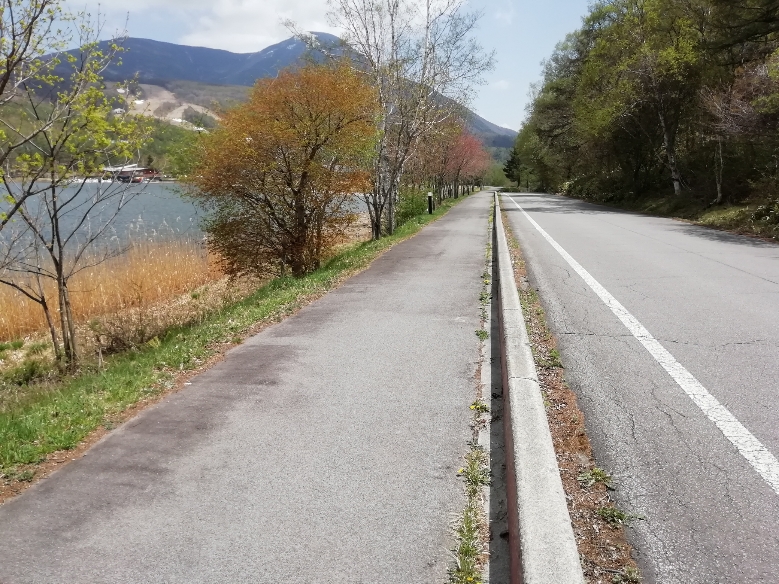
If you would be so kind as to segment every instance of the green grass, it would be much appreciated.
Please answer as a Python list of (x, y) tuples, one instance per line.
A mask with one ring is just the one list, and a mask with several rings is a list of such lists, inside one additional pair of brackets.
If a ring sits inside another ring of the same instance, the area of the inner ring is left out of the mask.
[(46, 342), (35, 342), (28, 346), (26, 353), (27, 356), (34, 356), (43, 354), (51, 345), (50, 343)]
[[(195, 369), (220, 350), (221, 343), (235, 342), (256, 323), (281, 318), (293, 312), (307, 300), (333, 288), (343, 277), (364, 269), (383, 251), (418, 232), (422, 227), (443, 215), (461, 199), (444, 201), (433, 215), (421, 214), (409, 220), (390, 237), (353, 246), (331, 260), (324, 267), (309, 275), (299, 279), (287, 277), (273, 280), (245, 299), (208, 316), (199, 324), (173, 329), (137, 350), (108, 357), (100, 371), (87, 368), (79, 375), (52, 382), (16, 401), (12, 399), (0, 400), (0, 470), (6, 475), (19, 465), (41, 462), (52, 452), (74, 448), (97, 428), (112, 423), (112, 419), (137, 402), (160, 393), (171, 387), (178, 372)], [(27, 365), (28, 370), (15, 372), (14, 383), (23, 383), (37, 373), (36, 365)]]
[(10, 350), (18, 350), (24, 346), (24, 340), (16, 340), (16, 341), (0, 343), (0, 352), (4, 352)]
[(484, 552), (484, 545), (482, 541), (481, 533), (484, 523), (483, 512), (481, 508), (481, 489), (490, 484), (490, 474), (487, 464), (487, 456), (481, 447), (474, 444), (465, 457), (465, 466), (457, 472), (465, 480), (467, 503), (455, 529), (457, 541), (457, 545), (454, 551), (455, 559), (455, 565), (449, 572), (450, 584), (480, 584), (482, 580), (482, 571), (481, 562)]
[(635, 520), (645, 520), (644, 516), (627, 513), (615, 507), (607, 506), (597, 510), (597, 515), (607, 523), (613, 526), (621, 524), (626, 525)]
[(598, 467), (594, 467), (588, 471), (580, 473), (577, 478), (582, 487), (588, 488), (597, 483), (603, 483), (607, 488), (611, 488), (612, 484), (612, 476), (604, 470)]

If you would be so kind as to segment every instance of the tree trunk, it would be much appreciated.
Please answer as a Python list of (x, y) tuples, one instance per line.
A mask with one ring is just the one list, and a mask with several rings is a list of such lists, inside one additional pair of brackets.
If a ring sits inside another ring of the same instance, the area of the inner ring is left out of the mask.
[(65, 309), (70, 347), (70, 353), (71, 357), (69, 363), (73, 366), (77, 366), (79, 359), (76, 342), (75, 324), (72, 312), (72, 308), (66, 281), (65, 282), (64, 291)]
[(300, 277), (306, 274), (305, 256), (307, 237), (307, 229), (304, 196), (299, 192), (295, 194), (294, 210), (295, 216), (295, 233), (292, 248), (291, 268), (294, 277)]
[(71, 328), (68, 323), (67, 310), (67, 301), (65, 297), (65, 283), (61, 273), (58, 273), (57, 281), (60, 328), (62, 332), (63, 350), (66, 365), (70, 367), (74, 364), (73, 344), (70, 334)]
[(671, 174), (675, 196), (680, 196), (682, 193), (682, 180), (680, 172), (678, 168), (675, 151), (675, 137), (672, 133), (662, 112), (657, 112), (663, 133), (663, 138), (664, 148), (666, 152), (667, 162)]
[(723, 153), (722, 138), (718, 136), (717, 143), (717, 148), (715, 152), (715, 177), (717, 193), (717, 197), (714, 204), (720, 205), (723, 201), (722, 180), (724, 164)]
[(378, 240), (381, 236), (381, 211), (378, 202), (378, 194), (374, 187), (374, 191), (369, 199), (367, 203), (371, 228), (371, 235), (373, 240)]
[(390, 184), (390, 190), (387, 199), (387, 231), (388, 235), (392, 235), (394, 233), (396, 226), (395, 210), (400, 187), (400, 173), (392, 180)]
[(46, 320), (54, 349), (56, 362), (60, 363), (63, 357), (55, 324), (43, 290), (43, 287), (40, 279), (40, 275), (36, 275), (36, 282), (38, 286), (38, 290), (41, 301), (40, 303)]

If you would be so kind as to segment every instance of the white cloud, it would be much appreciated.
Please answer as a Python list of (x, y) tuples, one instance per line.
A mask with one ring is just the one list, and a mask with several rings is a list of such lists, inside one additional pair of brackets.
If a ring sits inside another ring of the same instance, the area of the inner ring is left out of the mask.
[(332, 27), (327, 24), (326, 17), (327, 6), (325, 2), (314, 2), (304, 0), (219, 0), (210, 5), (209, 12), (198, 19), (197, 26), (181, 38), (182, 43), (216, 47), (241, 52), (256, 51), (289, 37), (291, 33), (280, 23), (284, 20), (292, 20), (303, 30), (333, 32)]
[(489, 87), (498, 90), (506, 90), (511, 87), (511, 83), (504, 79), (500, 79), (489, 84)]
[[(185, 44), (210, 47), (239, 52), (255, 52), (291, 36), (290, 32), (280, 23), (284, 20), (293, 20), (301, 30), (311, 30), (338, 33), (327, 23), (326, 14), (328, 8), (326, 0), (168, 0), (162, 3), (157, 0), (100, 0), (101, 9), (108, 17), (107, 33), (112, 33), (114, 29), (122, 27), (125, 15), (129, 13), (129, 32), (131, 36), (150, 37), (149, 29), (156, 29), (153, 38), (159, 38), (159, 31), (167, 22), (169, 29), (164, 40)], [(84, 8), (77, 0), (72, 0), (71, 4), (74, 9)], [(89, 7), (94, 14), (97, 4)]]
[(495, 10), (492, 14), (493, 20), (503, 26), (513, 26), (517, 12), (515, 2), (501, 2), (495, 9)]

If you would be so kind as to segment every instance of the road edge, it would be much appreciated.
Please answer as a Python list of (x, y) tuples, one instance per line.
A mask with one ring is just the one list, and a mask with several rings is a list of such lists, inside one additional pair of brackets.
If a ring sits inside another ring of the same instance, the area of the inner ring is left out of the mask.
[(510, 571), (512, 583), (535, 584), (581, 584), (585, 581), (557, 462), (529, 339), (519, 298), (501, 212), (498, 192), (494, 196), (494, 234), (497, 253), (497, 265), (501, 360), (505, 407), (504, 427), (506, 436), (507, 486), (509, 513)]

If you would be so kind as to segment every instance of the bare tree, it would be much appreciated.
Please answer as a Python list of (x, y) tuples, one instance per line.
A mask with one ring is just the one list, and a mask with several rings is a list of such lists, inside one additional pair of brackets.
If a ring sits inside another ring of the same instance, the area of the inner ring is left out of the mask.
[(467, 102), (468, 91), (494, 63), (494, 53), (487, 54), (471, 36), (481, 15), (464, 11), (465, 0), (427, 0), (420, 2), (409, 0), (330, 0), (332, 23), (343, 30), (345, 42), (359, 54), (359, 64), (377, 88), (382, 112), (376, 148), (377, 152), (371, 192), (364, 195), (369, 211), (374, 239), (381, 238), (383, 218), (388, 233), (392, 233), (395, 226), (395, 205), (404, 168), (420, 138), (449, 116), (455, 103)]

